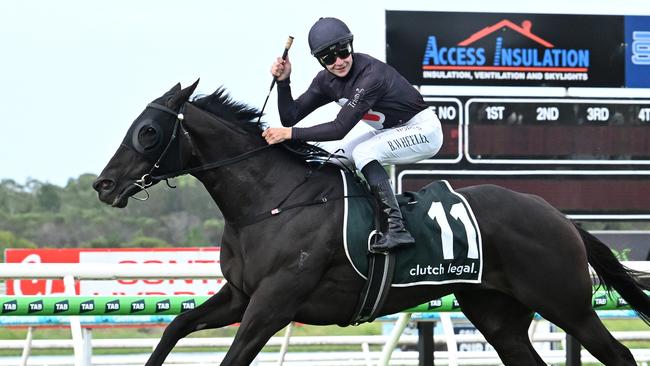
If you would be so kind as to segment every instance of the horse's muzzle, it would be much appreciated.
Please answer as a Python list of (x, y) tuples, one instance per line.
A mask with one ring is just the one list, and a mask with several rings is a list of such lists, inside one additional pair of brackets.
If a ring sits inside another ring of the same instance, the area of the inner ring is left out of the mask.
[(115, 189), (116, 185), (114, 180), (112, 179), (101, 177), (99, 177), (93, 182), (92, 186), (94, 190), (101, 194), (107, 194), (111, 192)]
[(112, 179), (104, 177), (98, 177), (92, 184), (93, 189), (98, 192), (98, 196), (99, 200), (114, 207), (125, 207), (128, 200), (128, 196), (122, 192), (114, 195), (117, 187), (117, 183)]

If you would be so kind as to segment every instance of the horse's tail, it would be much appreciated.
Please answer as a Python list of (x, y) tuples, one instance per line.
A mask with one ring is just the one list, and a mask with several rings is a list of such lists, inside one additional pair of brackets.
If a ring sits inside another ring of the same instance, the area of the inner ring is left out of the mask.
[(586, 248), (588, 261), (597, 274), (600, 284), (604, 285), (607, 291), (610, 292), (615, 289), (639, 316), (645, 322), (650, 326), (650, 297), (644, 293), (644, 290), (650, 290), (650, 284), (641, 280), (640, 277), (649, 275), (644, 272), (631, 269), (621, 264), (611, 251), (604, 243), (584, 229), (576, 226), (581, 236)]

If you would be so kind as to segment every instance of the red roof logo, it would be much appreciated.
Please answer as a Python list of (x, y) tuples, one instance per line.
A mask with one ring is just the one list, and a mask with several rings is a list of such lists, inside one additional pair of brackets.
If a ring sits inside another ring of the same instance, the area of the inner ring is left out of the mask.
[(531, 29), (532, 27), (532, 22), (528, 20), (524, 20), (520, 26), (506, 19), (504, 19), (493, 25), (484, 28), (459, 43), (458, 46), (467, 46), (505, 27), (510, 29), (522, 35), (547, 48), (553, 48), (554, 45), (538, 36), (532, 33)]

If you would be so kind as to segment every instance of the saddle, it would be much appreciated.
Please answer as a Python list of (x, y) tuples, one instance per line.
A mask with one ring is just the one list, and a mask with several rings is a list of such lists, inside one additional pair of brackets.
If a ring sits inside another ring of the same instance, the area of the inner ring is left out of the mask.
[[(417, 242), (414, 246), (398, 250), (393, 253), (373, 253), (369, 251), (369, 243), (376, 238), (375, 233), (378, 226), (373, 202), (365, 200), (345, 200), (344, 237), (344, 244), (347, 256), (351, 264), (360, 276), (367, 280), (364, 292), (361, 296), (353, 324), (373, 320), (381, 308), (389, 287), (406, 287), (420, 285), (436, 285), (450, 283), (480, 283), (482, 272), (482, 248), (479, 228), (470, 206), (464, 198), (453, 190), (447, 181), (434, 181), (417, 192), (405, 192), (397, 197), (406, 226)], [(356, 195), (368, 189), (353, 177), (345, 175), (345, 195)]]

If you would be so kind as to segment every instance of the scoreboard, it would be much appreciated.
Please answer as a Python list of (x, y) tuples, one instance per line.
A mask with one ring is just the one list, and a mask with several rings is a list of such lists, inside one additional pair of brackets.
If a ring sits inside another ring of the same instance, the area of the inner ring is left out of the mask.
[(464, 158), (472, 164), (549, 164), (650, 166), (650, 100), (564, 99), (539, 98), (535, 99), (493, 98), (471, 98), (464, 102), (457, 98), (425, 98), (431, 109), (437, 114), (443, 127), (444, 141), (441, 151), (434, 157), (425, 161), (432, 163), (458, 163)]
[(396, 166), (398, 191), (415, 191), (434, 180), (445, 179), (455, 188), (487, 183), (500, 185), (517, 191), (539, 195), (564, 212), (575, 218), (596, 219), (650, 219), (650, 108), (650, 99), (515, 98), (509, 97), (459, 97), (450, 98), (424, 97), (441, 122), (444, 136), (443, 147), (438, 154), (417, 164)]
[(650, 165), (650, 100), (560, 99), (528, 99), (476, 98), (465, 102), (466, 115), (465, 134), (467, 140), (465, 146), (467, 159), (472, 163), (501, 164), (519, 163), (564, 164)]

